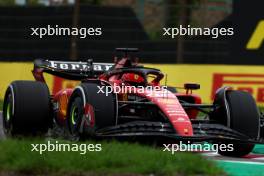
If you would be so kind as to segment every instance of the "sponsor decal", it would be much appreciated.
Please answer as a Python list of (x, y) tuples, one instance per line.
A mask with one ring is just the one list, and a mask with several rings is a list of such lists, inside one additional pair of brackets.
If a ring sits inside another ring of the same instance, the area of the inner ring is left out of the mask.
[(165, 96), (165, 98), (161, 98), (157, 100), (158, 102), (170, 105), (174, 105), (175, 103), (174, 99), (170, 99)]
[[(56, 61), (48, 61), (48, 67), (55, 69), (68, 70), (68, 71), (83, 70), (83, 71), (90, 70), (90, 67), (87, 62), (74, 62)], [(115, 64), (109, 63), (93, 63), (93, 70), (96, 71), (107, 71)]]
[(264, 103), (264, 74), (234, 74), (217, 73), (213, 74), (213, 81), (211, 95), (211, 100), (213, 100), (214, 96), (215, 93), (218, 88), (225, 86), (229, 86), (236, 90), (246, 91), (250, 93), (255, 97), (257, 102), (262, 103)]

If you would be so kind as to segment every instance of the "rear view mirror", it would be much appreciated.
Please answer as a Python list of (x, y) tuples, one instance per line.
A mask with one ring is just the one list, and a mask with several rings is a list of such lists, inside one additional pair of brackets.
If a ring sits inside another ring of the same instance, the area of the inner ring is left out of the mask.
[(184, 85), (184, 89), (191, 90), (196, 90), (200, 89), (200, 84), (194, 83), (185, 83)]

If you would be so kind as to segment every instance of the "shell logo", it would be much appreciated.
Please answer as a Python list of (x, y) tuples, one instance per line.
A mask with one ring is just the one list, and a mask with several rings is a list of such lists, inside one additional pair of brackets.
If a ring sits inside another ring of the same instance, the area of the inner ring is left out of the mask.
[(137, 81), (139, 77), (136, 73), (134, 76), (135, 81), (136, 79)]
[(67, 110), (68, 98), (67, 93), (65, 90), (60, 97), (58, 101), (59, 105), (59, 112), (65, 119), (66, 117)]

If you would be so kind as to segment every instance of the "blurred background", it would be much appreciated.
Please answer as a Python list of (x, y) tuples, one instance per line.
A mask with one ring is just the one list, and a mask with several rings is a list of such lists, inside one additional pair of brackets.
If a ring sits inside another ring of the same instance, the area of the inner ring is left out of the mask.
[[(75, 59), (82, 59), (93, 58), (99, 61), (107, 61), (111, 58), (115, 47), (136, 47), (140, 49), (139, 55), (143, 62), (152, 63), (217, 63), (227, 59), (228, 53), (227, 37), (220, 37), (217, 39), (213, 39), (209, 36), (185, 37), (180, 37), (173, 39), (163, 36), (163, 27), (178, 27), (179, 25), (197, 27), (205, 27), (226, 26), (230, 25), (228, 17), (232, 14), (233, 6), (232, 0), (0, 0), (0, 46), (0, 56), (1, 60), (14, 60), (25, 61), (32, 60), (36, 58)], [(57, 24), (61, 27), (102, 27), (103, 35), (99, 37), (95, 37), (91, 36), (84, 39), (61, 36), (51, 36), (40, 39), (36, 36), (30, 36), (31, 32), (30, 27), (45, 27), (49, 24), (54, 26)]]

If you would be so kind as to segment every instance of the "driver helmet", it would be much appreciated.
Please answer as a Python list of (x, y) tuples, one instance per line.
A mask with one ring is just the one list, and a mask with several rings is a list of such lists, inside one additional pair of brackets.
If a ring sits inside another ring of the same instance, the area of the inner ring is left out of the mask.
[(138, 74), (132, 73), (126, 73), (122, 75), (121, 79), (122, 81), (130, 84), (133, 85), (137, 86), (145, 84), (144, 83), (144, 78)]

